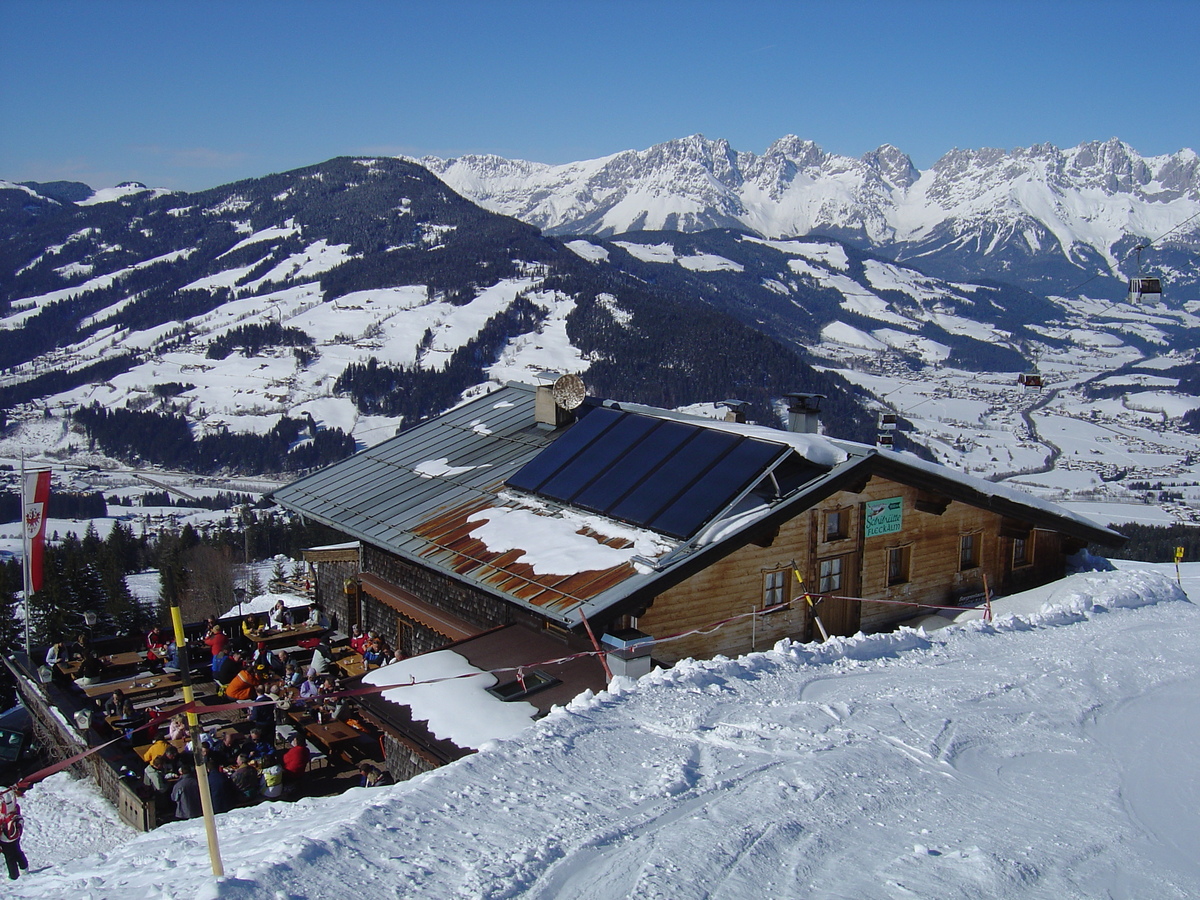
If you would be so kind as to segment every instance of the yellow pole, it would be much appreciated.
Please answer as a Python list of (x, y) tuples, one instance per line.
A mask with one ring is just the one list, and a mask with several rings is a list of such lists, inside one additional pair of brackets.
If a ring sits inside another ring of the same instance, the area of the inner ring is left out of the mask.
[[(200, 733), (199, 721), (194, 709), (189, 709), (187, 716), (196, 768), (201, 804), (213, 875), (221, 878), (224, 874), (215, 824), (214, 813)], [(170, 608), (181, 675), (184, 702), (191, 705), (194, 700), (190, 671), (190, 663), (180, 607), (174, 603)]]

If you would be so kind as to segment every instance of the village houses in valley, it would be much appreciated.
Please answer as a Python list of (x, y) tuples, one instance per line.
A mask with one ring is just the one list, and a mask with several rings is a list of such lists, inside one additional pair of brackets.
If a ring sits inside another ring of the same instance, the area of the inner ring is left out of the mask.
[[(814, 410), (804, 395), (793, 395), (787, 430), (743, 424), (733, 403), (726, 421), (585, 396), (580, 380), (568, 375), (549, 386), (508, 384), (275, 492), (280, 505), (345, 533), (348, 544), (308, 550), (321, 601), (347, 631), (353, 624), (376, 633), (408, 657), (365, 677), (376, 685), (439, 681), (363, 699), (364, 708), (384, 732), (390, 769), (405, 778), (471, 752), (488, 739), (508, 736), (585, 688), (602, 689), (608, 676), (593, 648), (602, 644), (610, 671), (637, 676), (656, 664), (761, 650), (786, 637), (804, 641), (885, 629), (921, 613), (918, 605), (952, 606), (1025, 589), (1062, 577), (1069, 557), (1092, 542), (1115, 548), (1125, 541), (1118, 533), (1017, 490), (977, 479), (918, 458), (819, 435)], [(497, 669), (501, 676), (457, 677)]]

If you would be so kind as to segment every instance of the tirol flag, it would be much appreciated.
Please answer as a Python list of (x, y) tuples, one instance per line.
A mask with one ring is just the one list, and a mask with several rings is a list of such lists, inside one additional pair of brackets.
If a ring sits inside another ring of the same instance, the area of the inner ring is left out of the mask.
[(45, 514), (48, 504), (50, 490), (51, 474), (49, 470), (26, 473), (24, 489), (24, 508), (23, 517), (25, 528), (25, 535), (29, 542), (30, 552), (29, 570), (31, 587), (35, 592), (41, 590), (42, 584), (45, 528)]

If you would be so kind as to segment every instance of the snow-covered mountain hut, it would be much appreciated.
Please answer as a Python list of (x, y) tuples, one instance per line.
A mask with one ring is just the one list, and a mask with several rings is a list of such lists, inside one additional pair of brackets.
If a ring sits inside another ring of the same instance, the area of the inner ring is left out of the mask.
[[(808, 433), (720, 421), (650, 407), (586, 398), (572, 411), (555, 404), (550, 388), (509, 384), (279, 490), (274, 498), (285, 507), (339, 530), (360, 543), (357, 584), (327, 598), (340, 621), (375, 631), (411, 656), (515, 625), (561, 641), (563, 653), (589, 647), (588, 628), (613, 650), (612, 664), (636, 674), (651, 658), (662, 663), (763, 649), (784, 636), (804, 640), (883, 629), (919, 613), (921, 606), (955, 606), (1062, 577), (1068, 557), (1091, 542), (1119, 547), (1122, 535), (1053, 504), (913, 457)], [(518, 656), (524, 640), (514, 641), (510, 665), (538, 663)], [(488, 660), (506, 658), (492, 647)]]

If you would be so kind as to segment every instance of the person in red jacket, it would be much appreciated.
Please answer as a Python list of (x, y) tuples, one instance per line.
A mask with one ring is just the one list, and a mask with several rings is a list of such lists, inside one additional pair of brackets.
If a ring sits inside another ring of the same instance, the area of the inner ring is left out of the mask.
[(20, 841), (23, 830), (23, 819), (19, 805), (14, 801), (10, 806), (6, 803), (0, 805), (0, 849), (6, 861), (9, 879), (14, 880), (18, 878), (21, 870), (28, 868), (28, 861), (20, 846)]
[(302, 734), (298, 732), (292, 735), (289, 748), (283, 755), (283, 767), (285, 788), (289, 796), (294, 796), (299, 789), (311, 757), (306, 741)]
[(229, 639), (219, 624), (215, 624), (212, 628), (209, 634), (204, 638), (204, 642), (208, 647), (214, 657), (220, 654), (225, 648)]

